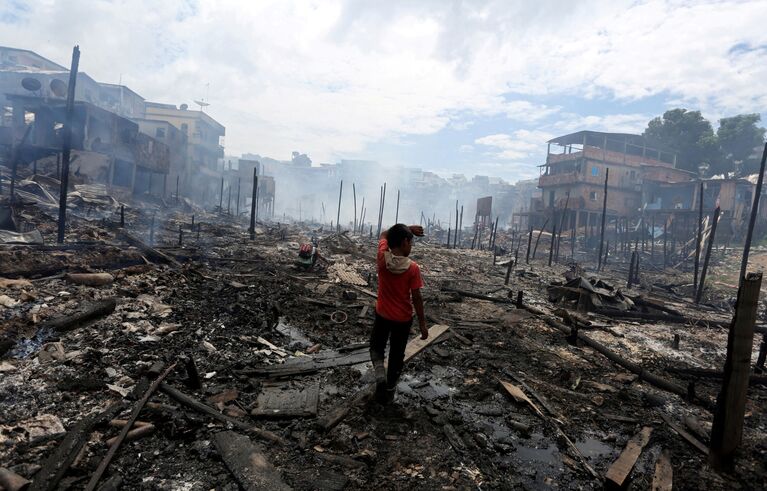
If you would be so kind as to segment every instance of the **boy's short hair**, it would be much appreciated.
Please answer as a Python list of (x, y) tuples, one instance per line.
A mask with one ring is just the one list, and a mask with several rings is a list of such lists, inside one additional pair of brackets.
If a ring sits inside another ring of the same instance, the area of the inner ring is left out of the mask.
[(406, 239), (411, 241), (414, 236), (407, 225), (399, 223), (394, 225), (388, 229), (387, 234), (387, 241), (390, 248), (396, 248), (401, 246)]

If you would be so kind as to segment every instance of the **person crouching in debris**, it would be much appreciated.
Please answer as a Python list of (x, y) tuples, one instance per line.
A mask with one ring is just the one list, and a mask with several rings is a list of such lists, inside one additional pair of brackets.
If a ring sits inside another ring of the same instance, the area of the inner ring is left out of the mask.
[[(413, 320), (413, 305), (417, 314), (422, 339), (428, 339), (428, 330), (425, 323), (423, 302), (420, 290), (423, 286), (420, 269), (417, 263), (408, 258), (412, 248), (413, 236), (423, 236), (423, 227), (414, 225), (409, 227), (403, 224), (397, 224), (382, 233), (379, 242), (377, 258), (378, 290), (375, 319), (370, 342), (370, 353), (376, 379), (376, 398), (380, 403), (387, 404), (393, 402), (397, 382), (402, 371), (406, 346)], [(384, 354), (388, 339), (390, 344), (389, 349), (388, 374), (384, 367)]]
[(327, 260), (320, 255), (319, 249), (315, 244), (311, 243), (301, 244), (299, 250), (298, 259), (296, 263), (298, 267), (307, 271), (311, 271), (318, 260), (327, 263)]

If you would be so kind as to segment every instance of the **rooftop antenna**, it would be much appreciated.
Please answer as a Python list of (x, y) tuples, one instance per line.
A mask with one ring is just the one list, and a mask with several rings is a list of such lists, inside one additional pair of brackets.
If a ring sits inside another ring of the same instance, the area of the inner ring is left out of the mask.
[(206, 96), (200, 100), (195, 100), (194, 102), (198, 105), (200, 106), (200, 111), (202, 112), (205, 110), (202, 108), (209, 106), (210, 104), (205, 100), (209, 100), (209, 89), (210, 83), (206, 83)]

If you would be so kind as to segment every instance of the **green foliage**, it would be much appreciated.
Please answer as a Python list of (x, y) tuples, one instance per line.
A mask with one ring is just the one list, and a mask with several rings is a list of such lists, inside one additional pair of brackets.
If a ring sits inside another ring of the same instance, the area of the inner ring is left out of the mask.
[[(743, 114), (728, 118), (722, 118), (717, 133), (718, 142), (725, 160), (729, 166), (743, 175), (752, 174), (759, 171), (760, 155), (754, 155), (754, 149), (764, 144), (765, 128), (757, 126), (761, 119), (759, 114)], [(740, 167), (736, 166), (736, 162), (741, 162)]]
[[(760, 122), (759, 114), (743, 114), (728, 118), (721, 119), (719, 129), (714, 133), (711, 123), (703, 117), (699, 111), (691, 111), (681, 108), (665, 111), (662, 117), (657, 117), (650, 121), (643, 135), (663, 147), (678, 153), (677, 167), (697, 173), (699, 165), (704, 162), (709, 164), (708, 175), (737, 172), (742, 175), (747, 175), (758, 171), (759, 159), (753, 156), (754, 148), (763, 144), (766, 130), (756, 124)], [(736, 162), (742, 163), (739, 168)]]
[(643, 135), (662, 146), (678, 153), (677, 167), (698, 173), (698, 166), (703, 162), (711, 163), (719, 159), (718, 147), (713, 129), (709, 121), (704, 118), (699, 111), (690, 111), (680, 108), (666, 111), (662, 117), (657, 117), (650, 121)]

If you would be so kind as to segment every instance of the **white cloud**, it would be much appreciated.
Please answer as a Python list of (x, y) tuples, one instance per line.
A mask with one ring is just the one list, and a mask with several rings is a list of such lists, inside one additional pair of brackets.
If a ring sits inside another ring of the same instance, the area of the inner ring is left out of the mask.
[[(514, 123), (513, 128), (538, 128), (555, 114), (562, 119), (551, 130), (602, 129), (613, 131), (639, 131), (650, 115), (562, 116), (560, 105), (570, 96), (630, 101), (658, 95), (681, 101), (715, 114), (767, 111), (767, 94), (761, 89), (767, 76), (767, 32), (760, 23), (767, 15), (767, 1), (677, 2), (660, 1), (546, 0), (534, 3), (496, 0), (456, 3), (435, 0), (418, 2), (369, 2), (334, 0), (295, 3), (279, 0), (194, 2), (171, 0), (159, 3), (146, 0), (105, 2), (89, 0), (43, 1), (27, 3), (25, 10), (8, 5), (0, 10), (0, 44), (30, 48), (66, 66), (73, 43), (82, 46), (81, 68), (99, 81), (123, 82), (149, 99), (177, 104), (208, 96), (210, 114), (227, 126), (227, 153), (254, 152), (285, 158), (294, 149), (309, 152), (315, 161), (331, 161), (340, 156), (364, 152), (370, 143), (394, 141), (404, 136), (432, 134), (452, 124), (455, 129), (469, 128), (471, 118), (501, 115)], [(486, 140), (499, 158), (511, 160), (535, 156), (549, 135), (512, 132), (504, 139)], [(559, 103), (550, 105), (531, 102), (533, 96), (558, 97)]]
[(475, 140), (476, 144), (490, 147), (493, 149), (490, 153), (498, 159), (507, 160), (517, 160), (529, 158), (540, 153), (542, 146), (545, 142), (554, 137), (551, 134), (537, 130), (517, 130), (512, 135), (506, 134), (495, 134), (482, 137)]
[(564, 132), (572, 132), (584, 129), (599, 131), (623, 133), (640, 133), (647, 127), (647, 123), (655, 116), (651, 115), (638, 113), (628, 114), (610, 114), (601, 116), (595, 115), (582, 116), (572, 113), (562, 114), (560, 119), (551, 126)]

